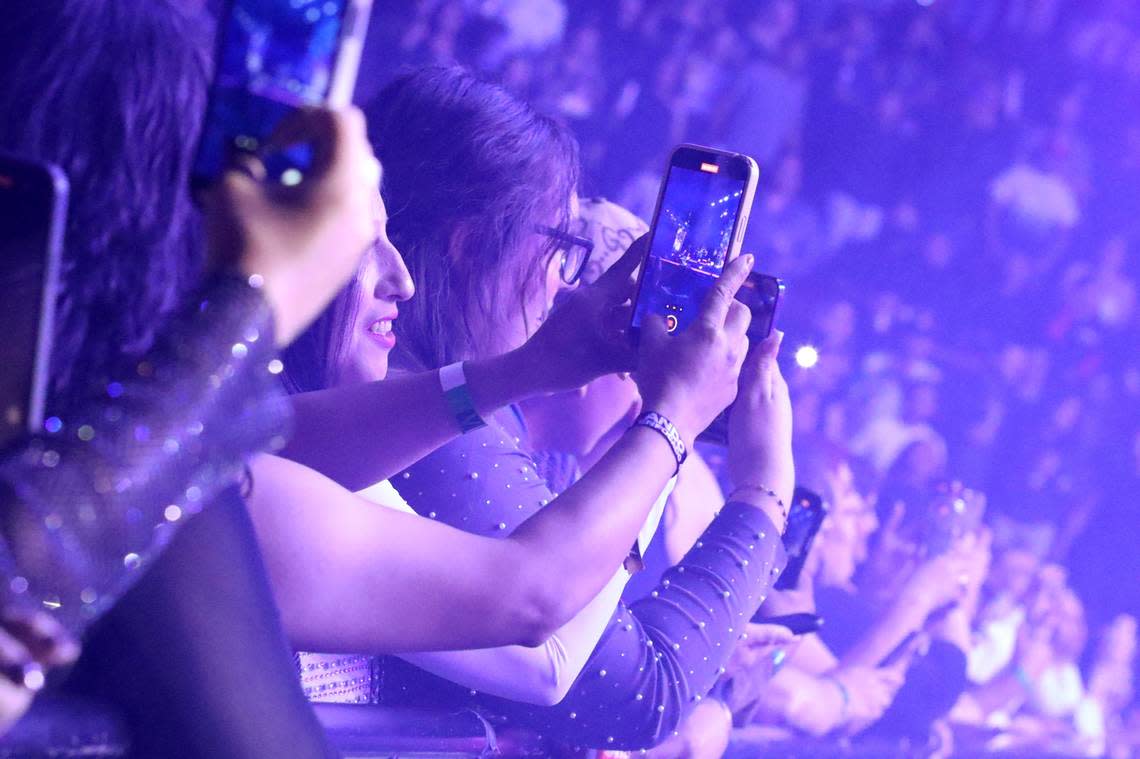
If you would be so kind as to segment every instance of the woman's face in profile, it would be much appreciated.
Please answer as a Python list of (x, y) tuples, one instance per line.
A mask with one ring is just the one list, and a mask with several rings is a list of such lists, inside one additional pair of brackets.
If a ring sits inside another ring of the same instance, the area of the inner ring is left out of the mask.
[(398, 304), (411, 298), (415, 287), (399, 252), (386, 236), (386, 214), (381, 203), (381, 212), (377, 224), (377, 237), (362, 261), (356, 280), (357, 302), (355, 317), (350, 329), (346, 362), (340, 374), (340, 384), (350, 384), (384, 379), (387, 375), (389, 354), (396, 344), (396, 338), (393, 328), (399, 313)]

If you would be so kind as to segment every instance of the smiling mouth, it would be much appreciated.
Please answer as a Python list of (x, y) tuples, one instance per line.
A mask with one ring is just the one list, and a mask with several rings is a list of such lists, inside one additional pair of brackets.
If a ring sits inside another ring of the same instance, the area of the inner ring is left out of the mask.
[(394, 347), (396, 338), (393, 329), (393, 319), (380, 319), (371, 323), (366, 330), (366, 331), (372, 339), (386, 348), (390, 348)]

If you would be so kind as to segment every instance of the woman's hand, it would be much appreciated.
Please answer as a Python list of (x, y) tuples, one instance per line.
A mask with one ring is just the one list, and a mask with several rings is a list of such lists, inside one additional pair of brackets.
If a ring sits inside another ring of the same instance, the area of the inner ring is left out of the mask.
[(299, 111), (286, 119), (270, 141), (270, 150), (304, 143), (313, 147), (314, 159), (310, 173), (293, 184), (264, 181), (265, 165), (253, 158), (245, 159), (244, 171), (230, 170), (219, 184), (203, 197), (212, 255), (216, 265), (233, 266), (247, 276), (258, 275), (263, 281), (263, 290), (274, 311), (278, 345), (286, 345), (316, 317), (352, 276), (365, 250), (377, 235), (380, 216), (379, 165), (367, 140), (364, 118), (359, 110), (352, 108), (341, 111), (313, 109)]
[(784, 333), (775, 331), (770, 337), (752, 347), (742, 369), (739, 393), (730, 415), (728, 441), (728, 465), (729, 475), (735, 487), (760, 486), (770, 489), (786, 504), (791, 503), (795, 483), (792, 453), (792, 413), (788, 387), (777, 363), (777, 357)]
[(848, 734), (858, 733), (881, 718), (894, 699), (904, 680), (903, 674), (894, 668), (876, 668), (852, 666), (838, 669), (830, 676), (846, 689), (846, 717), (842, 720)]
[(742, 255), (728, 263), (705, 299), (694, 323), (682, 332), (671, 335), (667, 332), (664, 319), (657, 315), (647, 316), (642, 325), (636, 378), (641, 392), (644, 410), (661, 413), (674, 424), (687, 447), (691, 448), (694, 440), (737, 395), (738, 380), (748, 347), (746, 333), (751, 317), (749, 309), (734, 297), (751, 270), (753, 259), (752, 255)]
[(51, 668), (70, 665), (78, 657), (79, 647), (53, 618), (41, 612), (9, 610), (0, 615), (0, 735), (6, 733), (26, 712), (39, 689), (44, 686), (44, 673)]
[(576, 389), (603, 375), (631, 371), (636, 367), (637, 354), (629, 339), (630, 307), (629, 302), (635, 288), (634, 271), (643, 259), (648, 238), (644, 236), (633, 243), (620, 259), (592, 284), (580, 287), (562, 298), (531, 339), (518, 350), (527, 355), (521, 366), (535, 374), (529, 385), (541, 392), (560, 392)]

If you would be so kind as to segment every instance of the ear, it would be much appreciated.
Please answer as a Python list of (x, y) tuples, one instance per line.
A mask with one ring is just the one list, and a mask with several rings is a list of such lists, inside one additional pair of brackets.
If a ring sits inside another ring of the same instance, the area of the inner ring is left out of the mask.
[(449, 237), (447, 249), (447, 258), (452, 268), (462, 268), (467, 261), (466, 247), (472, 228), (471, 223), (467, 221), (462, 221), (456, 224)]

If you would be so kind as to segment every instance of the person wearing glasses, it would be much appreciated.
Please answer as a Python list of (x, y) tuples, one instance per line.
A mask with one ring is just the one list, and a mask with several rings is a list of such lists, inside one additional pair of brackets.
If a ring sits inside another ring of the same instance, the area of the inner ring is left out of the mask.
[[(301, 660), (311, 697), (449, 708), (472, 707), (558, 739), (611, 748), (643, 748), (664, 739), (709, 690), (784, 561), (779, 538), (792, 485), (790, 405), (775, 359), (776, 339), (748, 355), (737, 401), (741, 458), (754, 467), (745, 480), (758, 486), (741, 490), (653, 595), (632, 608), (615, 600), (625, 577), (620, 555), (604, 568), (612, 581), (525, 665), (520, 650), (412, 657), (374, 661), (340, 657)], [(427, 68), (402, 76), (386, 87), (367, 111), (373, 143), (381, 152), (389, 236), (408, 266), (417, 295), (399, 306), (391, 383), (436, 368), (446, 375), (457, 361), (470, 369), (502, 352), (520, 350), (550, 334), (590, 331), (589, 313), (624, 327), (630, 316), (615, 300), (593, 310), (580, 307), (597, 284), (571, 292), (551, 311), (555, 295), (571, 287), (590, 265), (587, 242), (572, 237), (578, 152), (570, 134), (503, 91), (457, 68)], [(685, 407), (699, 399), (663, 397), (657, 378), (696, 370), (688, 347), (706, 328), (668, 337), (661, 322), (642, 336), (636, 369), (644, 412), (592, 469), (559, 494), (537, 473), (523, 417), (515, 405), (480, 412), (464, 434), (391, 478), (389, 447), (359, 416), (380, 396), (382, 381), (295, 396), (297, 430), (286, 454), (354, 490), (365, 490), (375, 500), (393, 500), (389, 486), (422, 517), (507, 543), (534, 532), (532, 526), (582, 498), (605, 512), (648, 514), (704, 423)], [(278, 593), (286, 626), (299, 646), (318, 651), (367, 651), (352, 633), (355, 615), (369, 613), (370, 597), (361, 583), (344, 590), (345, 606), (305, 627), (289, 620), (321, 616), (303, 608), (305, 593)], [(323, 548), (321, 535), (291, 549), (263, 539), (268, 565), (283, 589), (296, 569), (296, 554), (315, 552), (337, 563), (345, 547)], [(661, 478), (647, 452), (630, 452), (630, 438), (649, 431), (660, 442), (669, 435), (651, 426), (656, 417), (664, 417), (674, 433), (674, 466)], [(549, 362), (595, 367), (598, 360), (566, 338), (564, 353), (532, 354), (530, 373)], [(592, 544), (597, 526), (580, 522), (557, 535), (558, 549)], [(632, 293), (630, 276), (642, 248), (637, 246), (599, 281), (625, 282), (624, 296)], [(556, 593), (577, 594), (586, 580), (581, 570), (552, 578)], [(287, 372), (300, 372), (337, 352), (328, 349), (314, 357), (286, 359)], [(737, 360), (745, 360), (746, 340), (736, 338), (737, 318), (748, 321), (733, 304), (730, 334)], [(494, 577), (477, 578), (507, 599), (511, 587)], [(696, 397), (716, 389), (695, 377), (686, 385)], [(488, 657), (509, 655), (521, 655), (516, 667)], [(341, 585), (326, 570), (323, 585)], [(425, 586), (415, 602), (428, 602)]]

